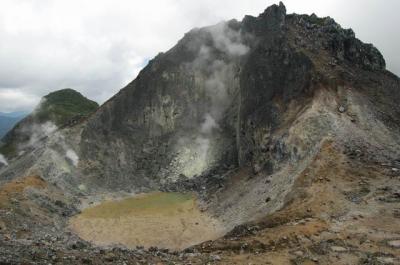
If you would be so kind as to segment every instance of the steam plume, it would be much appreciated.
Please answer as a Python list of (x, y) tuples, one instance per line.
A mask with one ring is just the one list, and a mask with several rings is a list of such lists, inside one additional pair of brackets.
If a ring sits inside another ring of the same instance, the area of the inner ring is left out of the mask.
[(2, 164), (6, 166), (8, 166), (8, 163), (5, 157), (1, 154), (0, 155), (0, 164)]
[(79, 158), (75, 151), (71, 150), (73, 149), (68, 149), (66, 152), (66, 157), (72, 162), (75, 167), (77, 167), (78, 166)]
[[(222, 23), (206, 29), (211, 41), (200, 38), (198, 43), (192, 43), (193, 47), (197, 47), (198, 53), (195, 60), (187, 65), (187, 71), (192, 73), (196, 76), (201, 85), (200, 89), (204, 89), (205, 110), (197, 134), (192, 142), (196, 160), (188, 166), (190, 174), (198, 174), (209, 166), (210, 162), (213, 158), (210, 155), (210, 148), (215, 131), (221, 128), (220, 123), (228, 107), (232, 104), (233, 94), (236, 90), (234, 83), (236, 73), (238, 72), (237, 65), (238, 60), (249, 51), (249, 47), (245, 45), (240, 30), (234, 30), (226, 23)], [(188, 139), (182, 142), (191, 142)]]

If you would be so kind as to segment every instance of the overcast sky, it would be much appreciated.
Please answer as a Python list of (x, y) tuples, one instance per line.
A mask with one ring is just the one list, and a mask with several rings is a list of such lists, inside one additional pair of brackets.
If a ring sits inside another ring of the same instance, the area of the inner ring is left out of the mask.
[[(145, 64), (159, 52), (169, 50), (190, 28), (208, 25), (233, 18), (240, 20), (247, 14), (258, 15), (268, 6), (279, 1), (255, 0), (144, 0), (0, 0), (0, 112), (31, 110), (38, 102), (43, 95), (55, 90), (68, 87), (76, 89), (86, 96), (98, 102), (102, 103), (133, 79)], [(352, 27), (361, 41), (373, 43), (384, 55), (389, 70), (400, 76), (400, 20), (399, 16), (400, 0), (288, 0), (284, 1), (289, 13), (315, 13), (320, 16), (331, 16), (344, 27)]]

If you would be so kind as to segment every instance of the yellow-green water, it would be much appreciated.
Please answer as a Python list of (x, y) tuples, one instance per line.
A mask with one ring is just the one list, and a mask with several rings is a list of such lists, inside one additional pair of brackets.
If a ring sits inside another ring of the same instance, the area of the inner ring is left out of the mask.
[(176, 211), (182, 210), (188, 206), (188, 204), (193, 204), (195, 197), (191, 194), (173, 193), (154, 192), (156, 193), (144, 194), (120, 200), (103, 202), (99, 205), (84, 210), (81, 215), (82, 217), (91, 218), (117, 218), (133, 214), (140, 214), (138, 213), (148, 214), (152, 212), (168, 214)]
[(191, 194), (154, 192), (153, 193), (143, 194), (120, 200), (106, 201), (96, 206), (89, 208), (83, 210), (81, 214), (73, 217), (70, 221), (70, 228), (82, 238), (99, 245), (121, 244), (133, 248), (139, 245), (147, 247), (155, 246), (172, 249), (182, 249), (201, 242), (214, 239), (223, 234), (223, 227), (217, 220), (209, 216), (198, 208), (195, 196)]

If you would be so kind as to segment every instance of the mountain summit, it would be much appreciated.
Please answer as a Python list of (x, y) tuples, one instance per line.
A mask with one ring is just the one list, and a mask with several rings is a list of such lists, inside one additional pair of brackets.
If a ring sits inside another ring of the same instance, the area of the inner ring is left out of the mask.
[(87, 116), (96, 111), (98, 107), (97, 103), (88, 99), (78, 92), (72, 89), (68, 88), (53, 92), (45, 96), (41, 101), (38, 107), (34, 110), (33, 115), (37, 122), (42, 123), (50, 121), (54, 123), (56, 126), (60, 126), (65, 125), (68, 121), (77, 116)]
[[(247, 16), (241, 21), (233, 20), (190, 31), (170, 50), (155, 57), (134, 80), (87, 118), (50, 134), (25, 152), (17, 155), (0, 172), (0, 179), (4, 184), (0, 190), (7, 211), (0, 211), (5, 228), (0, 230), (10, 240), (1, 248), (9, 254), (4, 260), (14, 259), (22, 262), (32, 257), (31, 245), (35, 245), (35, 255), (46, 261), (53, 258), (61, 263), (76, 256), (75, 262), (116, 263), (120, 261), (154, 263), (203, 264), (212, 262), (223, 264), (264, 264), (266, 260), (274, 264), (364, 264), (397, 263), (400, 256), (398, 222), (399, 215), (400, 129), (400, 79), (385, 69), (385, 60), (376, 48), (357, 39), (352, 29), (344, 29), (331, 18), (286, 13), (286, 7), (281, 3), (269, 7), (257, 17)], [(66, 113), (57, 109), (45, 107), (46, 116), (56, 122)], [(43, 234), (51, 244), (19, 242), (21, 238), (42, 238)], [(120, 244), (130, 249), (104, 247)], [(48, 100), (58, 102), (58, 97), (51, 96)], [(145, 246), (148, 250), (137, 249), (138, 244)], [(147, 193), (131, 198), (132, 194)], [(20, 201), (17, 208), (12, 201)]]
[(9, 156), (17, 155), (16, 154), (17, 145), (21, 146), (28, 145), (33, 138), (46, 136), (58, 127), (62, 127), (86, 117), (97, 110), (98, 106), (97, 103), (86, 98), (81, 94), (73, 89), (67, 88), (50, 93), (42, 98), (39, 104), (31, 114), (15, 125), (13, 129), (6, 134), (2, 140), (3, 144), (0, 148), (0, 153)]

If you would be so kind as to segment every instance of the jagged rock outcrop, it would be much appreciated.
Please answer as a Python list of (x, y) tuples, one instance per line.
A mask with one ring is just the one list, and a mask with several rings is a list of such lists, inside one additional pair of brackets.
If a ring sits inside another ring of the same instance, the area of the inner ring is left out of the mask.
[[(377, 49), (356, 39), (352, 30), (342, 29), (332, 18), (319, 18), (315, 16), (287, 15), (284, 4), (270, 6), (260, 17), (246, 16), (242, 22), (232, 21), (205, 28), (192, 30), (171, 50), (154, 58), (135, 80), (102, 106), (88, 122), (82, 134), (81, 152), (87, 166), (83, 172), (83, 178), (88, 178), (88, 183), (108, 186), (115, 189), (144, 186), (156, 189), (166, 179), (175, 179), (181, 174), (192, 177), (222, 165), (251, 166), (256, 174), (261, 171), (272, 174), (284, 160), (298, 160), (304, 158), (303, 152), (307, 153), (320, 141), (328, 130), (319, 129), (322, 133), (303, 147), (293, 144), (289, 147), (286, 141), (288, 131), (279, 130), (297, 118), (296, 113), (289, 114), (291, 105), (296, 105), (297, 111), (305, 110), (322, 87), (332, 92), (347, 85), (353, 86), (355, 81), (350, 75), (361, 76), (367, 71), (374, 71), (395, 86), (398, 80), (389, 76), (385, 70), (385, 62)], [(381, 88), (382, 94), (389, 90)]]

